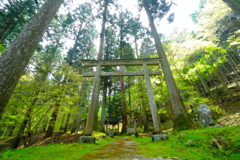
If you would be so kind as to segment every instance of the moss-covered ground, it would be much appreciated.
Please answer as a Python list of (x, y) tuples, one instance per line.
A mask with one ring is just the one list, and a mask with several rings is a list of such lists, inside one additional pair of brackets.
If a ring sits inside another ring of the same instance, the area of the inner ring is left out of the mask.
[(51, 144), (44, 146), (29, 147), (20, 149), (8, 150), (0, 154), (0, 159), (3, 160), (71, 160), (78, 159), (84, 155), (104, 146), (110, 143), (111, 142), (117, 140), (113, 138), (99, 139), (99, 137), (96, 143), (97, 144), (81, 144), (77, 143), (65, 144)]
[[(146, 157), (177, 157), (183, 160), (240, 160), (240, 126), (227, 126), (229, 127), (209, 128), (202, 128), (193, 130), (189, 130), (178, 132), (168, 132), (169, 140), (163, 141), (152, 142), (150, 136), (145, 136), (141, 135), (137, 138), (133, 136), (128, 137), (136, 141), (138, 146), (135, 146), (140, 149), (133, 151), (137, 152)], [(127, 137), (125, 136), (120, 136), (116, 138), (96, 138), (99, 140), (94, 144), (80, 144), (76, 143), (68, 144), (51, 144), (44, 146), (30, 147), (21, 149), (9, 150), (11, 149), (5, 151), (0, 154), (0, 160), (5, 160), (70, 160), (86, 158), (90, 159), (94, 158), (94, 155), (99, 154), (99, 148), (111, 149), (113, 155), (109, 154), (107, 158), (122, 158), (117, 156), (116, 150), (109, 145), (112, 141), (118, 142), (121, 137)], [(226, 148), (220, 149), (212, 142), (212, 138), (218, 139), (222, 138), (229, 144)], [(126, 151), (131, 151), (132, 146), (129, 146)], [(124, 150), (121, 151), (123, 154)]]
[[(193, 130), (188, 130), (170, 134), (169, 136), (169, 140), (165, 141), (161, 141), (151, 142), (149, 137), (145, 137), (135, 138), (134, 139), (137, 143), (141, 149), (141, 150), (146, 157), (177, 157), (183, 160), (240, 160), (240, 126), (230, 126), (232, 127), (210, 128), (204, 128)], [(224, 149), (220, 149), (212, 142), (212, 138), (218, 139), (223, 138), (229, 145)]]

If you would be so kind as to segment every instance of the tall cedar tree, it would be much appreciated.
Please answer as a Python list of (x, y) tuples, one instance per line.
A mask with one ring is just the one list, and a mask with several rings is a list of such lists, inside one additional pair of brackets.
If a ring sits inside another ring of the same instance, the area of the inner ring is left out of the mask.
[[(85, 135), (91, 135), (93, 131), (94, 126), (94, 122), (95, 122), (97, 117), (96, 117), (98, 109), (99, 96), (100, 88), (100, 81), (101, 79), (99, 75), (100, 75), (101, 67), (99, 64), (96, 69), (96, 73), (95, 75), (93, 88), (91, 100), (90, 104), (87, 118), (86, 125), (84, 132)], [(104, 41), (105, 33), (105, 25), (107, 21), (108, 4), (112, 2), (111, 0), (104, 0), (104, 6), (103, 4), (104, 9), (102, 15), (102, 27), (100, 35), (100, 42), (98, 54), (98, 60), (102, 60), (103, 56)]]
[(47, 0), (40, 10), (26, 26), (16, 38), (13, 42), (3, 54), (0, 58), (0, 115), (0, 119), (9, 100), (20, 78), (29, 62), (29, 61), (33, 54), (39, 42), (42, 38), (44, 33), (64, 0)]
[(155, 46), (160, 59), (161, 59), (161, 65), (167, 85), (169, 97), (170, 98), (173, 121), (174, 126), (173, 126), (175, 130), (181, 130), (189, 128), (192, 128), (194, 125), (190, 118), (184, 105), (182, 101), (171, 70), (165, 53), (157, 31), (156, 27), (154, 23), (154, 19), (158, 18), (162, 18), (170, 9), (172, 2), (169, 2), (169, 3), (164, 0), (141, 0), (140, 7), (144, 7), (148, 17), (149, 23), (153, 37), (155, 42)]

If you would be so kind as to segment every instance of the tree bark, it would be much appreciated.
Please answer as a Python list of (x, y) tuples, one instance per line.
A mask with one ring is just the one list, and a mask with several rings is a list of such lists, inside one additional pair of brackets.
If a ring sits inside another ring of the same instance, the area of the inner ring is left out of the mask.
[[(99, 96), (100, 88), (100, 75), (101, 67), (99, 64), (96, 68), (96, 75), (95, 75), (93, 88), (91, 100), (89, 108), (88, 113), (85, 130), (84, 131), (84, 135), (90, 135), (92, 134), (95, 120), (95, 115), (98, 109)], [(105, 36), (105, 25), (107, 21), (107, 15), (109, 0), (105, 0), (104, 3), (103, 19), (102, 20), (102, 28), (100, 36), (100, 42), (98, 56), (98, 60), (101, 60), (103, 57), (104, 38)]]
[(94, 80), (94, 84), (92, 94), (91, 100), (89, 108), (88, 113), (86, 124), (85, 130), (84, 131), (84, 135), (88, 136), (92, 135), (95, 119), (95, 115), (98, 108), (99, 97), (100, 87), (100, 79), (101, 81), (100, 76), (101, 67), (99, 64), (96, 69), (95, 77)]
[(240, 16), (240, 2), (237, 0), (221, 0), (230, 7), (234, 12)]
[(173, 119), (173, 122), (174, 126), (173, 126), (175, 130), (183, 130), (188, 128), (192, 128), (194, 125), (190, 118), (184, 105), (179, 94), (179, 92), (172, 74), (172, 72), (165, 53), (156, 28), (155, 26), (153, 17), (147, 5), (147, 1), (146, 0), (142, 0), (143, 4), (144, 7), (148, 17), (149, 23), (153, 37), (155, 42), (155, 46), (160, 59), (161, 59), (161, 64), (164, 75), (166, 82), (168, 90), (168, 92), (172, 108), (174, 121)]
[(45, 31), (55, 15), (59, 8), (61, 4), (64, 0), (48, 0), (42, 7), (39, 11), (28, 24), (21, 32), (14, 41), (3, 54), (0, 58), (0, 115), (0, 120), (7, 104), (20, 78), (29, 62), (29, 61), (33, 54), (39, 42), (42, 38)]

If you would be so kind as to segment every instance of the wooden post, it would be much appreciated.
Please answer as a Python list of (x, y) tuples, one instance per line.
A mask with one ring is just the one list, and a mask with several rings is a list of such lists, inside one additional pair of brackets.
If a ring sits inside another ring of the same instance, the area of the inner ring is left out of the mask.
[(92, 94), (91, 100), (89, 108), (88, 113), (86, 124), (86, 129), (85, 127), (84, 135), (91, 135), (93, 131), (93, 127), (95, 120), (95, 113), (97, 110), (99, 100), (100, 84), (100, 79), (101, 81), (100, 77), (101, 65), (97, 65), (96, 71), (95, 74), (94, 84)]
[(153, 121), (154, 129), (155, 132), (162, 132), (161, 130), (161, 126), (159, 117), (156, 104), (154, 97), (153, 91), (151, 85), (150, 79), (147, 66), (145, 62), (143, 65), (144, 72), (144, 76), (146, 81), (146, 85), (148, 94), (148, 97), (150, 105), (151, 112)]
[[(121, 96), (122, 112), (122, 129), (121, 133), (125, 133), (127, 129), (126, 126), (127, 128), (127, 115), (126, 108), (125, 93), (124, 78), (123, 76), (120, 76), (120, 80), (121, 92)], [(121, 72), (125, 72), (125, 68), (122, 64), (120, 67), (120, 70)]]

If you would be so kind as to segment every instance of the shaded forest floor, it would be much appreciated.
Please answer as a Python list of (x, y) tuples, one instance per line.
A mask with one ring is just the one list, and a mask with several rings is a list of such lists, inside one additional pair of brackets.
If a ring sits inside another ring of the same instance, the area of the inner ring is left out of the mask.
[(237, 98), (231, 102), (226, 101), (221, 104), (220, 105), (220, 109), (224, 110), (226, 113), (225, 115), (221, 115), (216, 117), (215, 119), (216, 123), (222, 126), (229, 126), (236, 125), (240, 125), (240, 98)]
[[(40, 146), (44, 146), (50, 144), (62, 144), (62, 143), (66, 144), (73, 143), (77, 142), (80, 136), (80, 134), (70, 134), (62, 132), (55, 132), (52, 137), (46, 138), (44, 138), (45, 134), (45, 133), (40, 134), (32, 136), (32, 140), (33, 144), (32, 143), (31, 147)], [(14, 138), (12, 137), (5, 137), (7, 138), (0, 139), (0, 152), (4, 151), (6, 148), (10, 148), (14, 141)], [(18, 148), (22, 148), (24, 147), (24, 143), (23, 138), (20, 143)]]

